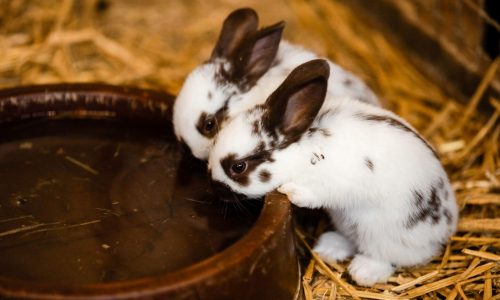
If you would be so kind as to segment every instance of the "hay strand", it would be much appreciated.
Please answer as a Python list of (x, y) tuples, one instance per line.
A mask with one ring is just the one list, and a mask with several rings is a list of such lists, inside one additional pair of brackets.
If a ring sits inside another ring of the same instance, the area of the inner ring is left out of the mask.
[(500, 255), (497, 255), (489, 252), (481, 251), (477, 251), (468, 249), (464, 249), (461, 251), (465, 254), (482, 258), (489, 260), (498, 261), (500, 261)]
[(413, 280), (405, 284), (402, 284), (398, 286), (391, 289), (391, 291), (396, 292), (401, 292), (407, 289), (415, 286), (435, 277), (435, 276), (439, 275), (439, 271), (437, 270), (435, 271), (434, 271), (416, 278)]
[(88, 165), (83, 163), (76, 159), (70, 156), (67, 156), (66, 154), (65, 159), (67, 160), (79, 167), (90, 173), (91, 173), (94, 175), (99, 175), (99, 172)]
[(354, 299), (360, 299), (355, 290), (351, 285), (339, 278), (337, 276), (315, 252), (311, 248), (305, 240), (305, 236), (296, 229), (296, 234), (305, 247), (308, 249), (314, 259), (315, 262), (319, 265), (329, 278), (341, 287), (345, 291)]
[(477, 107), (488, 86), (495, 77), (499, 67), (500, 63), (500, 57), (497, 57), (491, 64), (484, 76), (478, 87), (476, 91), (470, 100), (468, 105), (463, 114), (463, 117), (459, 121), (454, 131), (451, 131), (456, 134), (461, 131), (466, 123), (469, 121), (472, 115), (477, 109)]

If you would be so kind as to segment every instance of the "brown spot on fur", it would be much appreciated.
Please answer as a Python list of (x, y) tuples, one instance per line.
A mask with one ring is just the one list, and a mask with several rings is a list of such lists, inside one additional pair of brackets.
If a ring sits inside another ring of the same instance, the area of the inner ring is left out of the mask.
[[(265, 143), (262, 141), (261, 141), (254, 150), (255, 151), (251, 151), (254, 153), (258, 153), (265, 152)], [(266, 156), (270, 154), (270, 152), (269, 154), (268, 152)]]
[(313, 128), (309, 128), (308, 131), (308, 135), (311, 136), (318, 131), (318, 128), (316, 127), (311, 127)]
[(322, 136), (328, 137), (332, 135), (332, 133), (327, 129), (320, 129), (320, 132), (324, 135)]
[(229, 101), (230, 100), (226, 100), (226, 101), (222, 107), (215, 113), (215, 117), (217, 120), (219, 125), (222, 124), (223, 121), (227, 119), (227, 109)]
[(252, 125), (252, 134), (255, 135), (259, 135), (260, 129), (259, 125), (259, 121), (257, 120), (255, 120)]
[(313, 156), (310, 161), (311, 164), (314, 165), (320, 161), (321, 160), (325, 159), (325, 156), (322, 154), (313, 153)]
[(368, 115), (361, 113), (357, 113), (356, 116), (366, 120), (369, 121), (382, 122), (388, 125), (399, 129), (408, 132), (412, 134), (424, 143), (437, 159), (439, 159), (438, 155), (437, 154), (431, 145), (420, 135), (409, 127), (404, 124), (398, 120), (394, 118), (388, 116), (374, 115)]
[(431, 191), (430, 202), (429, 200), (430, 215), (433, 224), (437, 224), (440, 220), (439, 209), (441, 205), (441, 201), (438, 195), (437, 196), (437, 191), (436, 187), (432, 187)]
[(367, 157), (365, 159), (365, 165), (369, 168), (371, 172), (374, 172), (374, 165), (372, 161)]
[(412, 192), (414, 193), (415, 199), (415, 203), (417, 207), (420, 206), (422, 206), (424, 201), (424, 197), (423, 197), (422, 193), (421, 193), (417, 191)]
[(260, 181), (264, 183), (269, 181), (271, 177), (271, 173), (268, 173), (270, 172), (266, 170), (262, 170), (259, 174), (259, 177)]
[[(197, 122), (196, 127), (199, 133), (204, 136), (208, 138), (213, 138), (217, 133), (220, 129), (221, 124), (227, 119), (227, 108), (228, 102), (226, 102), (223, 107), (218, 110), (214, 115), (208, 115), (205, 111), (201, 114)], [(214, 123), (212, 130), (207, 130), (205, 124), (210, 118)]]
[(316, 133), (322, 134), (324, 137), (328, 137), (332, 135), (330, 131), (328, 129), (322, 128), (313, 127), (308, 129), (308, 136), (310, 136), (310, 137)]
[(441, 200), (438, 194), (437, 184), (431, 187), (430, 193), (427, 199), (424, 199), (423, 195), (418, 191), (413, 191), (414, 200), (413, 201), (413, 205), (416, 211), (409, 214), (407, 221), (406, 219), (405, 227), (409, 229), (417, 225), (418, 223), (426, 221), (429, 218), (434, 226), (440, 222), (440, 217)]
[(418, 191), (413, 191), (412, 193), (414, 198), (413, 200), (413, 204), (417, 210), (416, 212), (410, 213), (410, 214), (406, 222), (405, 227), (409, 229), (415, 227), (419, 222), (423, 222), (427, 217), (429, 213), (427, 208), (425, 207), (424, 202), (424, 198), (422, 194)]
[[(220, 161), (220, 163), (226, 175), (234, 181), (238, 183), (243, 186), (247, 186), (250, 182), (250, 176), (255, 169), (260, 165), (265, 162), (274, 162), (274, 159), (272, 157), (272, 152), (265, 150), (265, 145), (262, 141), (255, 149), (253, 154), (250, 155), (243, 158), (237, 158), (236, 154), (230, 153)], [(245, 171), (239, 174), (233, 173), (231, 170), (232, 165), (241, 162), (246, 163), (247, 166)]]

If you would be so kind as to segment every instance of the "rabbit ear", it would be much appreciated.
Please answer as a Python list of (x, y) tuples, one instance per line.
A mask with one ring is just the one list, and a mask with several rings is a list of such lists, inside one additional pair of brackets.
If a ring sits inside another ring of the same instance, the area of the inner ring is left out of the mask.
[(236, 52), (249, 36), (254, 35), (258, 27), (258, 15), (252, 8), (243, 8), (234, 11), (225, 19), (218, 41), (212, 53), (212, 58), (230, 58), (234, 57)]
[(243, 48), (242, 51), (249, 51), (251, 52), (240, 55), (244, 58), (241, 68), (242, 75), (245, 79), (245, 83), (251, 86), (256, 82), (268, 71), (276, 57), (285, 24), (283, 21), (260, 30), (257, 33), (255, 39), (252, 40), (253, 45), (249, 45), (247, 49)]
[(297, 141), (310, 126), (318, 113), (324, 101), (327, 89), (327, 85), (329, 74), (329, 64), (324, 60), (320, 59), (316, 59), (303, 64), (294, 69), (281, 85), (277, 89), (267, 100), (265, 104), (266, 110), (263, 121), (264, 127), (271, 135), (282, 134), (285, 138), (285, 144), (289, 144)]

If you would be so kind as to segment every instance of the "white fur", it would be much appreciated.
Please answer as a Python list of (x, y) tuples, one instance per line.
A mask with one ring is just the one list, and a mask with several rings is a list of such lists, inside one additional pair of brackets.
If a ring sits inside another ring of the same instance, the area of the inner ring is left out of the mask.
[[(409, 266), (425, 263), (440, 251), (456, 227), (458, 211), (453, 192), (443, 167), (426, 144), (413, 133), (382, 122), (363, 119), (359, 114), (385, 116), (399, 121), (414, 130), (407, 122), (387, 110), (345, 97), (334, 98), (330, 95), (319, 114), (327, 112), (322, 118), (316, 118), (311, 127), (327, 129), (331, 135), (313, 134), (304, 134), (300, 140), (284, 149), (273, 152), (272, 158), (276, 161), (262, 163), (250, 175), (250, 185), (243, 186), (230, 179), (223, 171), (219, 160), (233, 152), (238, 159), (247, 156), (262, 141), (270, 137), (252, 135), (252, 122), (262, 117), (262, 111), (256, 109), (234, 116), (219, 133), (210, 152), (209, 165), (213, 179), (225, 183), (233, 190), (251, 197), (259, 197), (276, 188), (288, 196), (291, 202), (301, 207), (324, 208), (330, 213), (337, 231), (321, 237), (315, 249), (326, 261), (341, 260), (350, 255), (353, 247), (357, 250), (349, 271), (354, 280), (363, 286), (385, 281), (392, 274), (394, 267)], [(429, 218), (411, 227), (405, 226), (410, 214), (418, 212), (414, 191), (419, 191), (425, 200), (430, 197), (431, 189), (441, 179), (443, 184), (438, 196), (443, 200), (441, 210), (448, 209), (452, 221), (448, 225), (443, 215), (437, 224), (432, 224)], [(271, 175), (271, 179), (264, 183), (259, 181), (258, 172), (266, 169)], [(373, 162), (373, 171), (368, 167), (366, 160)]]
[(356, 248), (354, 242), (345, 237), (337, 232), (327, 232), (322, 234), (318, 240), (314, 249), (314, 251), (320, 255), (327, 263), (342, 261), (351, 256), (354, 255)]
[[(279, 63), (271, 67), (257, 82), (255, 86), (245, 93), (240, 92), (234, 84), (228, 83), (222, 86), (218, 84), (215, 77), (221, 67), (228, 68), (227, 63), (220, 59), (201, 65), (192, 71), (186, 79), (180, 92), (174, 104), (173, 113), (173, 123), (177, 137), (185, 142), (192, 151), (194, 156), (200, 159), (208, 159), (208, 150), (213, 140), (204, 136), (197, 131), (196, 125), (200, 115), (204, 112), (210, 115), (215, 113), (224, 106), (226, 100), (229, 100), (228, 107), (228, 115), (229, 119), (239, 113), (257, 105), (265, 102), (267, 98), (283, 81), (292, 70), (299, 65), (310, 60), (317, 58), (316, 54), (282, 40), (275, 61)], [(356, 76), (329, 61), (331, 75), (328, 84), (328, 93), (333, 96), (348, 96), (363, 100), (374, 105), (380, 105), (374, 93)], [(208, 98), (208, 93), (212, 93), (212, 99)], [(348, 85), (343, 82), (347, 80), (351, 81)], [(224, 125), (219, 124), (219, 129)]]

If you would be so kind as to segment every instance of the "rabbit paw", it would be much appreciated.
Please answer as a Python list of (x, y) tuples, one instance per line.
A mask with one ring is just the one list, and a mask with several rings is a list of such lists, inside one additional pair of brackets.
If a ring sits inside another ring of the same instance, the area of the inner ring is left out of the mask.
[(343, 236), (336, 232), (331, 231), (322, 234), (319, 238), (313, 250), (326, 262), (329, 263), (340, 261), (342, 261), (349, 257), (353, 255), (355, 251), (355, 247), (353, 243), (349, 240)]
[(316, 208), (320, 206), (317, 197), (309, 190), (293, 183), (285, 183), (278, 188), (279, 192), (284, 194), (288, 196), (289, 201), (296, 205), (296, 206), (310, 208)]
[(368, 256), (358, 254), (354, 258), (350, 264), (348, 270), (351, 276), (355, 282), (359, 285), (368, 287), (378, 283), (386, 282), (389, 277), (393, 274), (395, 268), (388, 262), (382, 261), (368, 257)]

